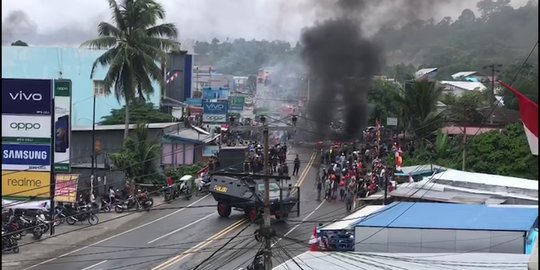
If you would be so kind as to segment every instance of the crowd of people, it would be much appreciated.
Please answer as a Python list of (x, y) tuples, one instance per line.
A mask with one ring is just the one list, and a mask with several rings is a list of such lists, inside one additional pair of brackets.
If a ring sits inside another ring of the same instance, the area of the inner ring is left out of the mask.
[[(384, 161), (388, 151), (380, 149), (377, 145), (362, 144), (358, 147), (353, 144), (335, 144), (327, 150), (321, 150), (321, 170), (317, 181), (318, 201), (322, 197), (327, 200), (332, 201), (344, 201), (351, 205), (353, 199), (357, 197), (364, 198), (379, 191), (384, 190), (385, 185), (389, 192), (395, 189), (394, 174), (394, 168), (388, 166)], [(397, 148), (390, 150), (398, 151)]]

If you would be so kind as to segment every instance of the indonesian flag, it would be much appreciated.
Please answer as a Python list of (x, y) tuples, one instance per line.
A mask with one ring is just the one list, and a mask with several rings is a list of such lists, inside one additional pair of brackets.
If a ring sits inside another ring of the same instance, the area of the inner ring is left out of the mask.
[(317, 233), (317, 225), (313, 230), (312, 236), (311, 234), (308, 244), (309, 243), (310, 245), (310, 251), (319, 251), (319, 241)]
[(538, 133), (539, 109), (538, 105), (516, 90), (502, 81), (498, 81), (499, 83), (514, 94), (518, 98), (520, 115), (531, 151), (533, 155), (538, 155)]

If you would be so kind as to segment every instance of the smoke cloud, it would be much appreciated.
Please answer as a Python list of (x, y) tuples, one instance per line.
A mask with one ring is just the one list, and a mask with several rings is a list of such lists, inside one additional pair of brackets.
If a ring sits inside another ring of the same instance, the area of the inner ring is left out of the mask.
[(340, 122), (344, 125), (338, 136), (342, 139), (350, 139), (355, 138), (366, 124), (368, 117), (367, 94), (371, 85), (371, 78), (380, 71), (383, 61), (382, 52), (376, 44), (364, 37), (361, 28), (361, 21), (357, 15), (365, 6), (363, 1), (341, 0), (335, 5), (336, 15), (340, 18), (327, 20), (303, 31), (301, 39), (303, 46), (302, 57), (309, 71), (312, 84), (311, 90), (313, 98), (309, 103), (309, 111), (311, 116), (317, 123), (317, 133), (323, 138), (335, 138), (336, 134), (331, 134), (330, 126), (331, 122)]
[(2, 22), (2, 45), (6, 45), (16, 41), (16, 39), (22, 39), (26, 36), (36, 33), (37, 26), (34, 22), (30, 20), (25, 12), (21, 10), (15, 10), (10, 13)]

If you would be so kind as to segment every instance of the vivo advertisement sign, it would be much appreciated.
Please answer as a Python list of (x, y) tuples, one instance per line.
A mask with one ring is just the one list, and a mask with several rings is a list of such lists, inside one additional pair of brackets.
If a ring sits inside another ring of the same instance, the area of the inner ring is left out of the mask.
[(43, 115), (51, 115), (52, 93), (52, 80), (32, 79), (6, 79), (2, 78), (2, 114), (20, 114)]
[(203, 115), (206, 114), (223, 115), (227, 115), (228, 111), (228, 101), (218, 101), (214, 102), (203, 102)]
[(12, 115), (2, 115), (2, 137), (21, 138), (51, 138), (51, 121), (50, 116), (34, 116)]
[[(35, 145), (13, 144), (2, 144), (2, 169), (25, 169), (21, 167), (32, 169), (31, 167), (37, 167), (50, 166), (50, 153), (51, 149), (50, 145)], [(23, 165), (21, 166), (16, 165)]]

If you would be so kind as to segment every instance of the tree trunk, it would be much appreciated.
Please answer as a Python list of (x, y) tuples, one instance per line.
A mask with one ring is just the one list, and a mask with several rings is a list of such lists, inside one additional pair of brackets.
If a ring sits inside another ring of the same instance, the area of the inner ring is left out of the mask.
[(129, 133), (129, 102), (126, 98), (125, 116), (125, 126), (124, 135), (124, 139), (125, 141), (128, 137)]

